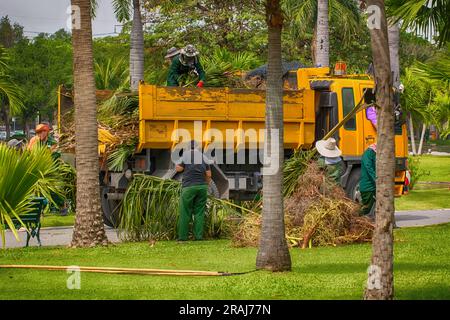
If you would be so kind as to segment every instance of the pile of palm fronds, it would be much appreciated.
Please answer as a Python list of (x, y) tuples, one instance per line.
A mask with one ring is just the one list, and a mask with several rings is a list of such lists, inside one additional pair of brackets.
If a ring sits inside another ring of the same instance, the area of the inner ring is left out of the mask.
[[(137, 241), (151, 239), (157, 240), (162, 239), (176, 239), (177, 224), (179, 212), (178, 208), (181, 191), (181, 184), (173, 180), (167, 180), (152, 176), (140, 174), (136, 174), (126, 192), (120, 210), (120, 220), (119, 225), (120, 235), (122, 239), (130, 241)], [(239, 216), (240, 212), (236, 206), (229, 202), (212, 197), (208, 198), (205, 223), (205, 236), (208, 238), (215, 238), (229, 236), (231, 222), (228, 217)]]
[[(372, 236), (373, 225), (368, 218), (359, 216), (359, 205), (346, 198), (343, 189), (332, 181), (317, 164), (315, 161), (311, 161), (311, 153), (297, 153), (287, 163), (285, 167), (285, 211), (286, 237), (290, 246), (299, 246), (303, 248), (310, 246), (334, 245), (348, 243), (370, 241)], [(258, 211), (245, 217), (234, 233), (233, 242), (234, 246), (258, 246), (261, 227), (261, 215)]]
[[(97, 115), (98, 125), (99, 143), (102, 147), (101, 152), (105, 160), (116, 169), (121, 170), (123, 162), (119, 163), (116, 161), (125, 159), (132, 154), (137, 143), (139, 126), (138, 107), (138, 101), (137, 97), (125, 92), (117, 92), (112, 94), (109, 98), (103, 101), (99, 101)], [(69, 152), (74, 152), (75, 146), (75, 132), (74, 113), (73, 110), (63, 115), (62, 122), (65, 126), (59, 142), (59, 146), (62, 151)]]

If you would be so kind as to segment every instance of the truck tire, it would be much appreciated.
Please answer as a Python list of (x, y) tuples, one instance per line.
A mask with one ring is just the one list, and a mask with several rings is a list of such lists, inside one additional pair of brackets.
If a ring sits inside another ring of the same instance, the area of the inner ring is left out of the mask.
[(361, 173), (361, 169), (362, 168), (358, 167), (353, 169), (349, 177), (346, 188), (346, 193), (347, 197), (356, 202), (361, 203), (361, 196), (359, 190), (359, 182)]
[(102, 186), (101, 189), (101, 208), (103, 213), (103, 217), (104, 223), (108, 226), (113, 228), (117, 228), (119, 223), (119, 209), (121, 201), (119, 200), (114, 200), (108, 199), (107, 195), (109, 188), (106, 186)]

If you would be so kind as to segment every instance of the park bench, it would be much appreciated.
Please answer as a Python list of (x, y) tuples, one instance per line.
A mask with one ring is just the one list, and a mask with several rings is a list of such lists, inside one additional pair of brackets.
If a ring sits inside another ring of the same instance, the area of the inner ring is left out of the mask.
[[(38, 242), (39, 246), (41, 246), (40, 235), (40, 231), (41, 225), (40, 218), (43, 212), (44, 208), (47, 203), (47, 199), (40, 197), (34, 197), (31, 201), (31, 211), (25, 214), (20, 214), (19, 216), (21, 220), (25, 225), (27, 230), (27, 234), (26, 247), (29, 247), (29, 239), (36, 237)], [(15, 217), (12, 217), (11, 219), (14, 226), (17, 230), (23, 226), (19, 220)], [(5, 229), (9, 229), (8, 224), (5, 224)]]

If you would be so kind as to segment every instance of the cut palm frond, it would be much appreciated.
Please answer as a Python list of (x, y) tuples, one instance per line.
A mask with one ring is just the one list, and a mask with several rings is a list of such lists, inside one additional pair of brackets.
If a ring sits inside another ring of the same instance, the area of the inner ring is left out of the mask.
[(4, 144), (0, 144), (0, 234), (5, 245), (4, 225), (7, 224), (17, 238), (14, 225), (10, 222), (12, 218), (19, 218), (20, 215), (29, 212), (31, 207), (31, 197), (38, 195), (43, 196), (54, 203), (54, 197), (63, 195), (64, 182), (61, 179), (58, 169), (58, 160), (54, 160), (49, 150), (45, 147), (36, 146), (30, 151), (26, 150), (21, 153), (17, 150), (10, 148)]
[[(181, 184), (173, 180), (165, 180), (157, 177), (139, 174), (136, 174), (126, 192), (121, 206), (119, 228), (123, 239), (134, 241), (139, 241), (149, 239), (175, 239), (176, 235), (178, 216), (179, 212), (178, 208), (181, 191)], [(227, 217), (240, 215), (239, 210), (226, 201), (209, 197), (207, 204), (205, 224), (205, 232), (207, 237), (221, 237), (227, 235), (229, 231), (229, 224)]]

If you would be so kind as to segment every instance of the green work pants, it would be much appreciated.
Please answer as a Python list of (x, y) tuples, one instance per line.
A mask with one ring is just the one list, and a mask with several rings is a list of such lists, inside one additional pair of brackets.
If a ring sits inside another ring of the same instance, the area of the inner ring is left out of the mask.
[(375, 203), (375, 196), (376, 192), (374, 191), (370, 191), (366, 192), (360, 192), (361, 194), (362, 201), (361, 214), (364, 215), (368, 215), (370, 212)]
[(182, 188), (180, 203), (180, 212), (178, 224), (178, 240), (188, 240), (189, 226), (192, 216), (194, 217), (193, 230), (194, 236), (197, 241), (203, 239), (203, 235), (205, 215), (205, 210), (207, 199), (208, 186), (205, 184), (198, 185)]

